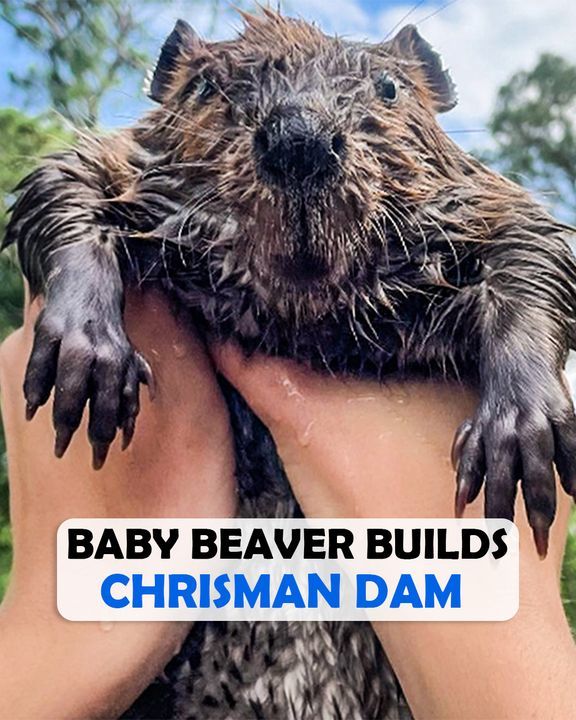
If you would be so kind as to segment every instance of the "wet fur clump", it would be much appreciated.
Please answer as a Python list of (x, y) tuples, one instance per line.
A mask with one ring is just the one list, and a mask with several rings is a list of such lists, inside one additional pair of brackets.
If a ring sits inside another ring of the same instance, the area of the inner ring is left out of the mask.
[[(517, 488), (521, 487), (538, 551), (544, 555), (556, 507), (554, 464), (566, 493), (576, 495), (576, 419), (562, 373), (568, 349), (574, 346), (576, 265), (566, 241), (572, 230), (554, 219), (523, 190), (464, 153), (441, 131), (435, 116), (454, 107), (455, 89), (437, 54), (411, 25), (381, 44), (370, 45), (327, 36), (312, 25), (265, 10), (260, 16), (246, 15), (244, 33), (230, 41), (206, 43), (180, 20), (165, 43), (150, 82), (150, 95), (159, 105), (132, 128), (108, 137), (86, 139), (74, 150), (48, 159), (21, 184), (5, 242), (18, 242), (22, 268), (34, 292), (46, 295), (25, 383), (29, 418), (47, 400), (60, 372), (76, 392), (55, 395), (56, 454), (64, 454), (90, 398), (89, 436), (100, 468), (119, 429), (127, 446), (135, 430), (139, 384), (150, 382), (148, 363), (131, 347), (121, 322), (125, 285), (162, 285), (179, 312), (214, 337), (237, 340), (246, 351), (290, 357), (327, 372), (377, 378), (416, 376), (460, 380), (478, 389), (480, 400), (475, 416), (460, 429), (455, 444), (458, 514), (485, 488), (486, 516), (512, 518)], [(158, 716), (157, 698), (164, 698), (166, 717), (207, 718), (373, 719), (408, 712), (379, 644), (367, 624), (199, 624), (165, 674), (126, 717)], [(270, 436), (232, 388), (223, 383), (234, 430), (242, 514), (250, 516), (293, 516), (299, 513)]]

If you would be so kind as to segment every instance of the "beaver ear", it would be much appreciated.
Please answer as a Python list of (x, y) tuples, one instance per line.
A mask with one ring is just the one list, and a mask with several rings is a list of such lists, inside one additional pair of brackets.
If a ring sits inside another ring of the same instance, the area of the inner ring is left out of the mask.
[(451, 110), (457, 103), (457, 95), (455, 86), (448, 71), (443, 68), (440, 56), (427, 41), (423, 39), (414, 25), (406, 25), (398, 33), (387, 45), (393, 54), (404, 60), (417, 63), (424, 75), (428, 89), (431, 94), (435, 109), (439, 113)]
[(157, 102), (162, 102), (170, 89), (175, 71), (182, 56), (191, 53), (203, 43), (188, 22), (178, 19), (172, 31), (163, 44), (158, 60), (148, 82), (147, 93), (150, 98)]

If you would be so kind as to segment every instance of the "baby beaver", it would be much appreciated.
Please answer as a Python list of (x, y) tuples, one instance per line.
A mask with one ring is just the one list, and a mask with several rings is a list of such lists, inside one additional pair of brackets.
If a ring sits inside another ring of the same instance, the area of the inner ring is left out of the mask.
[[(554, 464), (567, 494), (576, 495), (576, 418), (562, 371), (569, 347), (575, 347), (576, 264), (566, 242), (571, 229), (551, 218), (524, 190), (481, 165), (449, 140), (434, 116), (455, 107), (455, 89), (438, 56), (412, 25), (377, 46), (327, 36), (314, 26), (266, 10), (259, 16), (245, 15), (245, 32), (233, 41), (205, 43), (181, 20), (164, 44), (150, 83), (150, 97), (160, 105), (131, 129), (82, 143), (78, 148), (49, 158), (21, 184), (4, 243), (18, 242), (21, 264), (33, 292), (45, 296), (24, 384), (29, 419), (54, 388), (55, 454), (63, 455), (90, 400), (89, 434), (96, 469), (101, 467), (119, 428), (126, 447), (134, 433), (140, 383), (151, 383), (149, 365), (130, 345), (123, 328), (123, 288), (129, 283), (158, 283), (169, 293), (179, 311), (213, 337), (236, 340), (245, 350), (293, 358), (320, 370), (384, 380), (388, 377), (456, 378), (478, 389), (480, 400), (475, 416), (461, 427), (453, 444), (457, 473), (456, 514), (485, 487), (486, 516), (512, 519), (518, 481), (539, 553), (544, 556), (556, 506)], [(181, 717), (382, 718), (396, 686), (382, 669), (383, 656), (367, 625), (342, 623), (300, 624), (231, 623), (196, 626), (173, 674), (188, 689), (185, 701), (172, 694), (172, 714)], [(298, 513), (269, 434), (234, 391), (224, 384), (236, 438), (237, 468), (244, 515), (291, 515)]]

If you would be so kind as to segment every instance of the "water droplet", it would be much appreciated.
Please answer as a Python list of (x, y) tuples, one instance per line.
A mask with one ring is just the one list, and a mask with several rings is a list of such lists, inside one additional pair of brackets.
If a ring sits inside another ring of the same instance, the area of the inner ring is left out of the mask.
[(286, 377), (280, 382), (286, 391), (287, 397), (294, 397), (298, 399), (303, 399), (303, 395), (301, 393), (298, 389), (297, 385), (292, 381)]
[(410, 402), (410, 396), (409, 392), (402, 388), (401, 387), (395, 397), (396, 403), (400, 405), (408, 405)]
[(366, 402), (372, 402), (376, 400), (375, 396), (371, 395), (368, 395), (364, 396), (358, 396), (350, 398), (347, 399), (347, 403)]
[(311, 439), (312, 429), (316, 421), (312, 420), (306, 425), (303, 431), (298, 436), (298, 441), (303, 447), (307, 447), (310, 443)]
[(186, 347), (183, 344), (179, 343), (173, 343), (173, 351), (176, 358), (180, 359), (185, 357), (187, 353)]

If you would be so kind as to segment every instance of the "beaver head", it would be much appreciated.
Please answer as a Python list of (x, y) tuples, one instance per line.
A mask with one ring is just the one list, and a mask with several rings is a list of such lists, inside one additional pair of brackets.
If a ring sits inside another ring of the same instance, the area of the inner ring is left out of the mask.
[(164, 45), (151, 80), (149, 95), (162, 106), (155, 115), (154, 131), (162, 134), (162, 147), (171, 149), (172, 158), (188, 171), (191, 213), (213, 219), (204, 239), (218, 261), (240, 272), (269, 306), (287, 312), (296, 305), (309, 307), (317, 316), (341, 288), (377, 263), (391, 234), (397, 233), (414, 206), (442, 188), (451, 171), (452, 145), (436, 123), (435, 114), (451, 109), (456, 103), (454, 87), (438, 56), (412, 25), (403, 28), (395, 37), (380, 44), (357, 43), (326, 35), (313, 25), (266, 10), (260, 16), (244, 15), (245, 31), (233, 41), (205, 42), (184, 22), (179, 20)]

